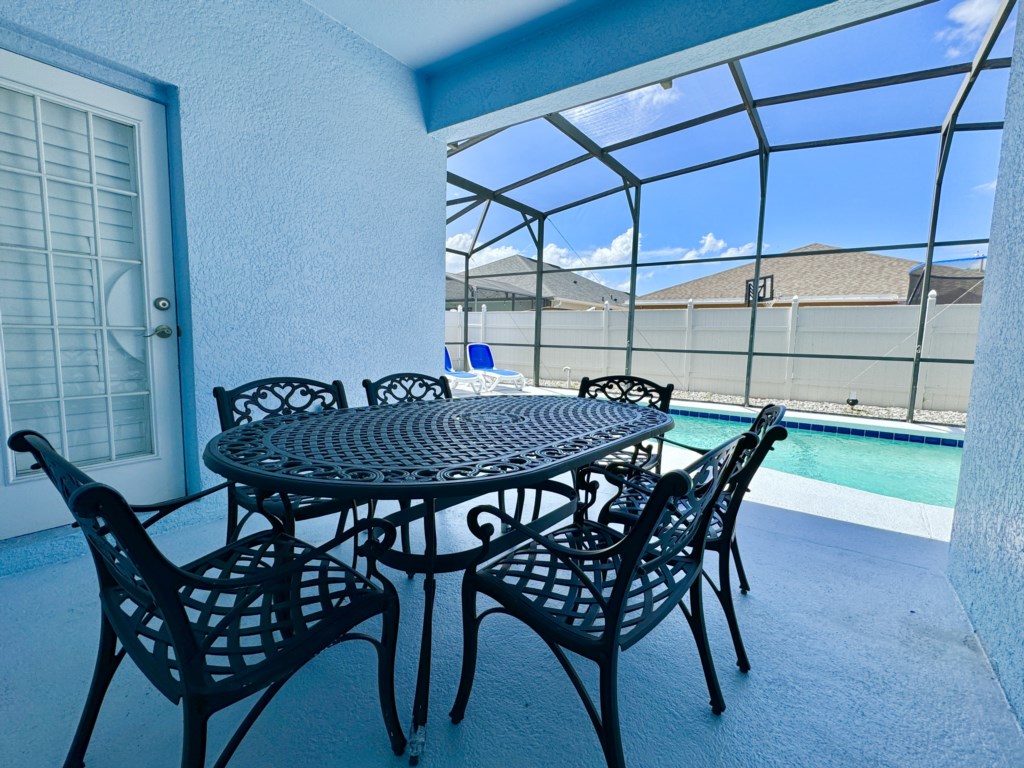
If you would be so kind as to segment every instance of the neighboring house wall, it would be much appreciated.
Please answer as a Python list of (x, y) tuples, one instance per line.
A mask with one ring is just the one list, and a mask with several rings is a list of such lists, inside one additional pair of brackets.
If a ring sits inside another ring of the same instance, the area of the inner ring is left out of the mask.
[(354, 405), (362, 403), (360, 380), (398, 370), (441, 370), (442, 329), (437, 313), (443, 297), (443, 263), (436, 250), (444, 240), (445, 146), (425, 133), (414, 76), (408, 69), (299, 0), (229, 3), (92, 0), (67, 0), (48, 3), (0, 2), (0, 27), (46, 38), (58, 46), (179, 88), (181, 154), (192, 314), (182, 322), (194, 348), (195, 403), (185, 403), (186, 419), (194, 406), (198, 449), (218, 430), (211, 388), (265, 376), (287, 374), (345, 381)]
[[(1018, 720), (1024, 721), (1024, 489), (1024, 315), (1024, 264), (1020, 257), (1024, 234), (1024, 109), (1024, 70), (1016, 62), (1011, 70), (986, 274), (986, 287), (982, 302), (976, 362), (950, 553), (949, 576), (979, 636)], [(1024, 56), (1024, 33), (1018, 25), (1013, 61), (1017, 62)]]
[[(742, 353), (733, 355), (691, 354), (634, 351), (632, 373), (660, 382), (673, 382), (682, 395), (687, 391), (743, 396), (749, 331), (749, 309), (716, 308), (688, 310), (644, 310), (635, 314), (635, 346), (649, 348), (722, 350)], [(913, 357), (920, 307), (917, 306), (760, 308), (759, 312), (755, 351), (772, 353), (825, 354)], [(906, 407), (913, 365), (909, 362), (754, 357), (751, 386), (751, 397), (844, 403), (853, 391), (863, 405)], [(620, 311), (543, 312), (542, 344), (585, 347), (625, 347), (628, 313)], [(534, 315), (530, 312), (470, 312), (468, 340), (529, 346), (495, 346), (497, 364), (533, 376)], [(923, 350), (925, 357), (971, 359), (978, 322), (978, 305), (931, 306)], [(918, 389), (918, 409), (966, 411), (971, 378), (970, 365), (923, 364)], [(558, 348), (541, 350), (541, 379), (565, 381), (564, 366), (570, 366), (572, 380), (624, 372), (625, 351)], [(461, 352), (462, 314), (449, 312), (446, 317), (446, 340), (457, 365)]]

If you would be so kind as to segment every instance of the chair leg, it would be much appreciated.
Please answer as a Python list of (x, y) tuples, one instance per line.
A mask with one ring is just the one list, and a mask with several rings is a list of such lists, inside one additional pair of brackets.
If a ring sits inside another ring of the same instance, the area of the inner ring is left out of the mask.
[(703, 582), (698, 578), (690, 589), (690, 608), (689, 613), (684, 612), (697, 645), (709, 693), (712, 710), (715, 714), (721, 714), (726, 707), (715, 669), (707, 636), (704, 616), (702, 594)]
[(70, 748), (64, 763), (64, 768), (83, 768), (86, 751), (106, 692), (117, 668), (124, 655), (124, 651), (116, 652), (116, 636), (106, 617), (101, 614), (100, 636), (93, 676), (87, 698)]
[(719, 554), (719, 583), (716, 593), (726, 618), (736, 653), (737, 657), (737, 665), (744, 674), (750, 670), (750, 664), (742, 640), (735, 611), (730, 580), (730, 564), (729, 551), (725, 550)]
[(207, 725), (209, 714), (201, 702), (187, 698), (183, 702), (183, 742), (181, 764), (181, 768), (203, 768), (205, 764), (207, 733)]
[[(399, 526), (402, 552), (405, 554), (411, 553), (410, 523), (406, 523)], [(402, 510), (406, 509), (410, 506), (410, 502), (402, 499), (399, 503)], [(414, 578), (415, 573), (407, 570), (406, 574), (408, 579)]]
[(352, 504), (351, 506), (346, 506), (341, 510), (339, 512), (338, 524), (336, 528), (335, 537), (339, 537), (344, 533), (348, 519), (349, 512), (353, 512), (353, 523), (358, 522), (358, 514), (356, 505)]
[(730, 547), (736, 567), (739, 583), (741, 593), (747, 594), (750, 588), (745, 573), (739, 551), (737, 540), (734, 538)]
[(600, 681), (601, 741), (608, 768), (625, 768), (626, 763), (622, 746), (617, 691), (617, 658), (614, 654), (611, 659), (605, 661), (600, 664)]
[(227, 519), (226, 544), (229, 545), (237, 539), (238, 529), (238, 520), (239, 506), (235, 494), (234, 485), (228, 489), (228, 504)]
[(394, 754), (403, 755), (407, 741), (400, 724), (396, 706), (394, 682), (395, 676), (395, 661), (400, 611), (397, 597), (395, 595), (393, 605), (381, 616), (383, 625), (380, 644), (378, 648), (378, 692), (382, 714)]
[(457, 724), (462, 721), (472, 688), (476, 670), (480, 621), (476, 615), (476, 591), (471, 581), (471, 573), (467, 573), (463, 578), (462, 593), (463, 653), (461, 675), (456, 698), (450, 713), (452, 723)]

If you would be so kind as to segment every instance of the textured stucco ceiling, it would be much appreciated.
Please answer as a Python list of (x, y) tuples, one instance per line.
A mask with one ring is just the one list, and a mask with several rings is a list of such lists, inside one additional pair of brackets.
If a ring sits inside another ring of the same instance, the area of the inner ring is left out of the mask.
[(306, 0), (309, 4), (342, 23), (377, 47), (413, 69), (420, 69), (448, 58), (568, 6), (584, 4), (574, 0), (516, 0), (512, 2), (497, 2), (482, 0), (380, 0), (373, 2), (362, 0)]

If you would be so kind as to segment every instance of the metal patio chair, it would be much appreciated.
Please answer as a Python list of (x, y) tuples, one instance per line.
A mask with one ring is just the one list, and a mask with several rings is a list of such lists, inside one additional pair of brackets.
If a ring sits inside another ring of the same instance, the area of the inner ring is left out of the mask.
[[(719, 496), (739, 454), (749, 449), (755, 438), (746, 433), (702, 457), (686, 471), (671, 471), (659, 480), (638, 520), (625, 535), (578, 513), (573, 524), (546, 535), (538, 534), (493, 506), (478, 507), (469, 514), (469, 528), (485, 544), (481, 561), (465, 573), (462, 586), (464, 647), (461, 680), (450, 718), (455, 724), (463, 720), (475, 673), (480, 622), (487, 616), (500, 611), (520, 619), (544, 640), (565, 670), (581, 698), (595, 728), (609, 768), (625, 767), (620, 733), (617, 688), (617, 656), (641, 640), (678, 606), (683, 611), (698, 647), (713, 712), (720, 714), (726, 707), (715, 672), (704, 624), (701, 575), (708, 528)], [(488, 514), (530, 540), (486, 565), (486, 547), (495, 531), (493, 524), (480, 522)], [(598, 664), (600, 681), (599, 708), (594, 703), (564, 651), (571, 651)], [(477, 613), (477, 594), (484, 594), (498, 604)]]
[[(300, 412), (348, 408), (344, 385), (338, 380), (329, 383), (298, 377), (282, 377), (254, 380), (229, 390), (219, 386), (213, 389), (222, 431), (267, 417)], [(249, 486), (235, 484), (229, 490), (228, 505), (227, 542), (233, 541), (251, 516), (258, 512), (274, 517), (281, 522), (289, 533), (295, 533), (295, 522), (335, 513), (339, 514), (339, 533), (345, 526), (348, 512), (356, 509), (354, 504), (333, 499), (303, 496), (292, 494), (278, 494), (261, 499), (256, 489)], [(239, 508), (246, 510), (239, 521)]]
[[(674, 384), (661, 385), (640, 377), (625, 375), (615, 375), (591, 379), (585, 376), (581, 381), (577, 397), (586, 398), (603, 398), (618, 402), (647, 405), (668, 413), (674, 388)], [(650, 469), (660, 470), (661, 452), (663, 440), (660, 436), (606, 457), (596, 464), (605, 466), (611, 463), (626, 463)]]
[[(395, 589), (375, 568), (376, 546), (388, 547), (395, 539), (394, 527), (384, 521), (362, 520), (328, 543), (316, 548), (287, 534), (279, 522), (179, 567), (168, 561), (156, 546), (145, 529), (176, 510), (208, 494), (227, 488), (227, 484), (165, 503), (132, 507), (113, 489), (98, 483), (61, 457), (40, 433), (20, 430), (7, 442), (12, 450), (31, 453), (62, 496), (87, 539), (97, 573), (101, 611), (100, 641), (91, 685), (64, 768), (81, 768), (106, 690), (126, 654), (158, 691), (174, 704), (182, 703), (183, 725), (182, 768), (202, 768), (205, 764), (208, 719), (216, 712), (259, 692), (263, 692), (223, 748), (214, 768), (225, 766), (254, 722), (280, 688), (300, 667), (327, 648), (345, 640), (362, 639), (372, 643), (377, 651), (380, 707), (393, 751), (401, 755), (406, 745), (395, 706), (393, 677), (400, 604)], [(354, 569), (328, 554), (329, 550), (349, 540), (365, 568)], [(383, 619), (380, 639), (352, 630), (376, 615)], [(138, 513), (153, 513), (143, 522)]]
[[(786, 410), (785, 405), (767, 404), (761, 408), (748, 430), (763, 441), (771, 429), (783, 420)], [(745, 484), (732, 512), (733, 518), (738, 512), (739, 506), (748, 488), (751, 479), (768, 451), (772, 450), (774, 443), (786, 439), (789, 432), (782, 427), (775, 431), (755, 463), (749, 467)], [(750, 588), (742, 563), (734, 530), (729, 544), (736, 566), (740, 589), (744, 595)], [(704, 455), (710, 448), (692, 446), (665, 437), (665, 442)], [(709, 548), (717, 552), (723, 547), (720, 541), (709, 543)], [(725, 552), (725, 557), (729, 558), (729, 553)], [(735, 525), (735, 519), (733, 519), (733, 530)], [(747, 458), (752, 460), (753, 456)]]
[[(705, 570), (704, 575), (720, 602), (729, 627), (740, 670), (748, 673), (750, 666), (737, 621), (731, 586), (731, 561), (735, 563), (741, 593), (746, 594), (749, 590), (736, 535), (736, 525), (739, 511), (751, 481), (764, 459), (777, 442), (787, 439), (788, 431), (778, 424), (785, 412), (784, 406), (770, 405), (762, 409), (748, 433), (755, 441), (739, 454), (731, 476), (719, 498), (709, 527), (706, 548), (718, 554), (718, 579), (717, 584)], [(604, 524), (622, 524), (627, 528), (636, 524), (659, 479), (658, 475), (639, 468), (623, 465), (614, 465), (599, 472), (618, 488), (616, 494), (599, 512), (598, 521)]]
[(375, 381), (364, 379), (362, 384), (365, 391), (368, 405), (372, 406), (442, 399), (452, 400), (452, 393), (447, 379), (443, 377), (437, 378), (424, 374), (407, 372), (388, 375)]
[[(362, 382), (365, 391), (368, 405), (373, 406), (441, 399), (452, 400), (452, 394), (448, 381), (443, 377), (439, 378), (417, 373), (396, 373), (374, 381), (365, 378)], [(410, 524), (406, 523), (399, 526), (401, 547), (404, 553), (411, 552)], [(402, 511), (409, 509), (411, 503), (407, 500), (403, 500), (398, 503)], [(414, 578), (413, 572), (407, 572), (407, 578)]]

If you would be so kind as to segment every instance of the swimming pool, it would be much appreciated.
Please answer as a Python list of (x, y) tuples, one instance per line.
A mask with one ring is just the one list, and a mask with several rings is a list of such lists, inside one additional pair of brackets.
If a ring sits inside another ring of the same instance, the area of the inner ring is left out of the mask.
[[(948, 507), (954, 507), (959, 476), (962, 448), (950, 446), (790, 429), (788, 440), (778, 444), (765, 460), (764, 466), (784, 472), (907, 500)], [(666, 437), (689, 444), (708, 447), (721, 443), (744, 428), (744, 424), (675, 414), (676, 426)]]

